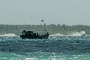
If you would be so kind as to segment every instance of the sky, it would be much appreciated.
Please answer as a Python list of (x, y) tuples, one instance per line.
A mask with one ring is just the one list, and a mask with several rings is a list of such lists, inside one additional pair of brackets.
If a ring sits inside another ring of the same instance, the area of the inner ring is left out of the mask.
[(41, 20), (44, 20), (46, 24), (59, 24), (74, 25), (90, 25), (90, 0), (0, 0), (0, 24), (34, 24), (38, 25), (36, 24), (41, 24)]

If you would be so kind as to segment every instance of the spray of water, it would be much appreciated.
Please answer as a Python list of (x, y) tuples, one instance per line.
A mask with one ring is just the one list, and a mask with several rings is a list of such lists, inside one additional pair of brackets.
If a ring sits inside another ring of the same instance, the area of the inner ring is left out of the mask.
[(0, 35), (0, 37), (15, 37), (16, 35), (12, 33), (10, 33), (6, 34)]
[(52, 35), (50, 35), (50, 37), (55, 36), (79, 36), (86, 35), (85, 31), (76, 32), (78, 31), (74, 32), (64, 35), (64, 34), (57, 33)]
[(79, 36), (86, 35), (85, 31), (78, 32), (76, 31), (77, 32), (73, 32), (69, 34), (67, 35), (69, 36)]

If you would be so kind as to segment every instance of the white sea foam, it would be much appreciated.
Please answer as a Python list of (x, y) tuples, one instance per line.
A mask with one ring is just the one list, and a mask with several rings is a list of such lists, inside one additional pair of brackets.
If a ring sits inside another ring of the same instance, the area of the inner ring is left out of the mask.
[(0, 35), (0, 37), (15, 37), (16, 35), (12, 33), (10, 33), (6, 34)]
[(50, 36), (66, 36), (64, 35), (59, 33), (55, 33), (57, 34), (49, 35)]
[(35, 58), (27, 58), (24, 60), (38, 60)]
[(86, 36), (86, 35), (85, 31), (76, 32), (78, 31), (74, 32), (64, 35), (65, 34), (56, 33), (58, 34), (49, 35), (49, 37), (57, 37), (68, 36), (84, 36), (82, 35)]
[(68, 36), (79, 36), (86, 35), (85, 31), (77, 32), (78, 31), (74, 32), (73, 32), (67, 35)]

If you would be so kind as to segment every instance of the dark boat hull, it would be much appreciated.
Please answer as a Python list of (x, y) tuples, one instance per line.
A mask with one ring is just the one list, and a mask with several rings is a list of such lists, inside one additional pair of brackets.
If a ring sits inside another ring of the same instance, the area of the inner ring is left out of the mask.
[(48, 39), (48, 36), (50, 35), (46, 35), (38, 36), (29, 36), (21, 35), (19, 36), (23, 39)]
[(22, 31), (22, 35), (19, 36), (23, 39), (48, 39), (49, 33), (47, 31), (47, 33), (42, 35), (37, 33), (34, 33), (34, 31), (24, 31), (26, 30)]

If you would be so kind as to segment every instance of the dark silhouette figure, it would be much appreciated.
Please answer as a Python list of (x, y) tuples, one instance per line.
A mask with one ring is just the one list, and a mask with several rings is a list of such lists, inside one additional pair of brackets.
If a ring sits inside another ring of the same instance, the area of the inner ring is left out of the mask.
[(34, 31), (29, 31), (23, 30), (22, 33), (23, 34), (19, 36), (23, 39), (47, 39), (49, 35), (48, 31), (47, 33), (43, 35), (37, 34), (39, 33), (34, 33)]

